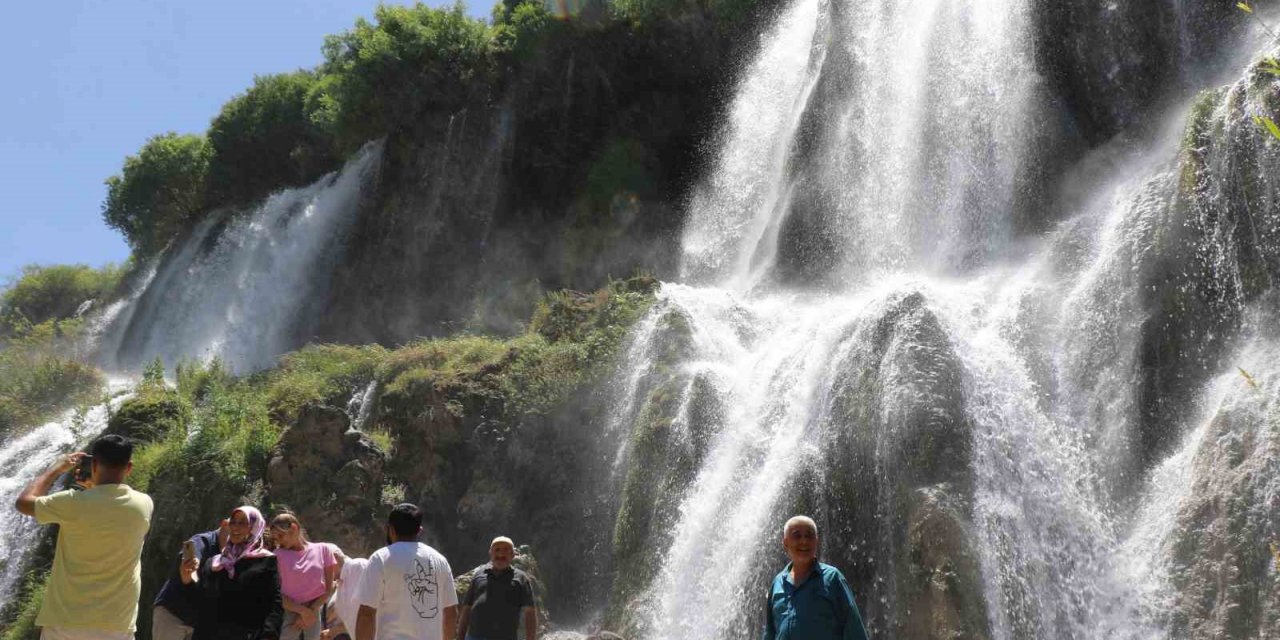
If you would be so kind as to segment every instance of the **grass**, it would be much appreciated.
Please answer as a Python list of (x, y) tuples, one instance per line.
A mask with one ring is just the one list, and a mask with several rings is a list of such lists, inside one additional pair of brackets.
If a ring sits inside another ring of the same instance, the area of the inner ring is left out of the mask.
[(21, 334), (0, 339), (0, 437), (17, 427), (32, 426), (50, 418), (63, 409), (96, 401), (105, 382), (96, 369), (78, 359), (75, 346), (81, 327), (80, 321), (50, 321), (25, 329)]
[(10, 624), (3, 628), (3, 635), (0, 635), (0, 640), (36, 640), (40, 635), (40, 628), (35, 625), (35, 620), (42, 604), (48, 574), (31, 572), (27, 577), (27, 583), (22, 590), (23, 594), (18, 602), (13, 603), (17, 608), (16, 616)]

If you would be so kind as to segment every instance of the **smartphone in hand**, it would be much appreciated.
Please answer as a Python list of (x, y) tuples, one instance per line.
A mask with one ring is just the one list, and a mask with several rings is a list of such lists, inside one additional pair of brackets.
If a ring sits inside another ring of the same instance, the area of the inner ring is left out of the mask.
[(195, 557), (195, 544), (193, 540), (187, 540), (183, 542), (182, 553), (183, 563), (192, 561)]
[(84, 455), (80, 459), (74, 471), (74, 478), (75, 482), (80, 483), (84, 482), (90, 479), (92, 475), (92, 456), (88, 455)]

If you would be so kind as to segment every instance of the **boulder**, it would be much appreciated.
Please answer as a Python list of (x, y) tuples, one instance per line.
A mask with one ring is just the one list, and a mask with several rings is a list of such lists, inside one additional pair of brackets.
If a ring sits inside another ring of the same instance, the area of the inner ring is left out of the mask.
[(1192, 483), (1180, 505), (1166, 561), (1175, 569), (1169, 575), (1173, 595), (1169, 624), (1171, 637), (1273, 638), (1280, 627), (1280, 560), (1272, 556), (1271, 544), (1280, 543), (1280, 427), (1275, 418), (1275, 407), (1280, 398), (1273, 376), (1271, 383), (1252, 387), (1241, 380), (1238, 391), (1224, 403), (1198, 443), (1191, 464)]
[(267, 466), (268, 503), (275, 509), (289, 508), (295, 511), (312, 539), (336, 543), (353, 557), (366, 555), (382, 544), (381, 498), (385, 455), (368, 436), (350, 429), (349, 417), (342, 409), (321, 405), (307, 405), (300, 410), (297, 422), (282, 434)]

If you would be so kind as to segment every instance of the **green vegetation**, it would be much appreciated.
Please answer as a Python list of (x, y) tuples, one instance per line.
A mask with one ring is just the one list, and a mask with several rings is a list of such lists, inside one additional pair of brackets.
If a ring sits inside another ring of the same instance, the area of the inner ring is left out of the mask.
[(379, 346), (310, 345), (298, 351), (284, 356), (278, 369), (261, 377), (267, 382), (266, 401), (274, 421), (283, 424), (293, 423), (301, 407), (309, 403), (319, 403), (343, 407), (354, 392), (375, 378), (377, 367), (387, 358), (388, 350)]
[(18, 601), (4, 604), (5, 610), (2, 615), (8, 614), (10, 606), (14, 607), (14, 616), (11, 623), (5, 626), (0, 626), (0, 640), (34, 640), (40, 637), (40, 629), (34, 624), (43, 600), (47, 571), (31, 572), (26, 578), (27, 582), (20, 591), (21, 595)]
[(171, 238), (190, 227), (204, 208), (207, 177), (212, 149), (204, 135), (184, 135), (171, 132), (153, 137), (147, 141), (137, 155), (127, 157), (121, 175), (106, 179), (108, 192), (102, 207), (103, 219), (107, 225), (121, 232), (136, 255), (147, 256), (161, 250)]
[(389, 353), (378, 372), (386, 396), (403, 398), (406, 406), (415, 406), (414, 398), (447, 386), (461, 386), (479, 394), (503, 399), (509, 414), (544, 414), (597, 372), (593, 366), (610, 358), (636, 319), (647, 309), (657, 282), (651, 278), (642, 277), (614, 282), (592, 295), (567, 291), (548, 294), (538, 306), (525, 334), (507, 339), (467, 335), (451, 338), (418, 341)]
[[(505, 0), (494, 7), (492, 22), (468, 18), (462, 4), (440, 10), (423, 4), (377, 6), (372, 20), (358, 19), (351, 30), (324, 39), (324, 62), (315, 69), (256, 77), (251, 87), (225, 104), (204, 135), (163, 134), (150, 139), (137, 154), (126, 159), (120, 175), (110, 177), (102, 214), (108, 225), (121, 231), (138, 256), (152, 255), (214, 207), (246, 204), (280, 188), (305, 184), (338, 167), (341, 161), (369, 139), (437, 129), (471, 106), (489, 105), (508, 99), (522, 79), (545, 75), (547, 81), (561, 74), (565, 63), (581, 55), (593, 75), (630, 63), (640, 75), (666, 72), (652, 67), (654, 52), (671, 49), (660, 40), (668, 37), (687, 38), (673, 45), (688, 46), (687, 36), (667, 34), (670, 25), (703, 20), (714, 33), (732, 29), (768, 0), (590, 0), (577, 11), (550, 13), (542, 2)], [(623, 184), (633, 191), (652, 185), (653, 152), (636, 139), (625, 139), (603, 148), (590, 178), (591, 198), (609, 203), (615, 191), (598, 189)], [(559, 106), (530, 104), (521, 118), (553, 117)], [(516, 90), (537, 103), (546, 91), (537, 85), (530, 90)], [(637, 48), (635, 40), (655, 41)], [(543, 146), (540, 137), (530, 143)]]
[(101, 302), (118, 287), (126, 267), (110, 264), (99, 269), (83, 265), (54, 265), (50, 266), (30, 265), (23, 268), (21, 275), (11, 281), (0, 296), (0, 337), (9, 336), (26, 331), (32, 326), (54, 319), (65, 319), (73, 317), (80, 305), (89, 300)]
[(461, 3), (450, 9), (433, 9), (419, 3), (413, 7), (381, 5), (375, 10), (375, 23), (360, 18), (352, 30), (326, 38), (323, 93), (315, 98), (315, 119), (328, 126), (336, 139), (350, 147), (369, 139), (413, 125), (423, 114), (456, 108), (474, 88), (483, 87), (495, 67), (495, 31), (481, 21), (468, 18)]
[(103, 302), (119, 285), (124, 268), (113, 265), (95, 269), (82, 265), (57, 265), (53, 266), (27, 266), (0, 296), (0, 437), (16, 427), (32, 426), (52, 417), (59, 411), (97, 401), (104, 381), (94, 368), (83, 362), (79, 352), (83, 321), (74, 317), (80, 305), (89, 300)]
[(60, 410), (97, 400), (104, 381), (96, 370), (79, 359), (75, 351), (75, 338), (81, 327), (80, 321), (49, 320), (38, 325), (26, 327), (17, 335), (0, 338), (0, 435), (8, 434), (12, 428), (35, 425), (53, 416)]
[(292, 73), (258, 76), (250, 89), (228, 102), (212, 122), (207, 135), (212, 152), (208, 170), (208, 200), (215, 204), (243, 204), (258, 199), (283, 186), (301, 185), (312, 181), (335, 166), (338, 160), (327, 133), (312, 118), (308, 107), (309, 97), (321, 90), (320, 75), (309, 70)]

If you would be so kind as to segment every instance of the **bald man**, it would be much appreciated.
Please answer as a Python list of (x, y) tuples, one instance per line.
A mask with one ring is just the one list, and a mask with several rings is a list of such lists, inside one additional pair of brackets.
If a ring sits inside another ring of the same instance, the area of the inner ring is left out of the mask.
[(795, 516), (786, 522), (783, 529), (782, 544), (790, 562), (774, 579), (770, 591), (763, 640), (867, 640), (868, 636), (849, 585), (839, 569), (816, 561), (819, 541), (816, 522), (805, 516)]
[(531, 579), (527, 574), (512, 566), (515, 550), (513, 540), (501, 535), (492, 541), (489, 550), (490, 562), (474, 570), (470, 585), (462, 603), (459, 625), (459, 637), (468, 640), (517, 640), (518, 628), (522, 617), (525, 629), (525, 640), (536, 640), (538, 624)]

